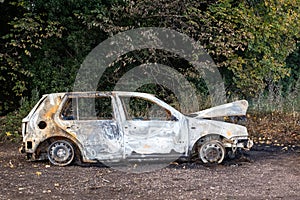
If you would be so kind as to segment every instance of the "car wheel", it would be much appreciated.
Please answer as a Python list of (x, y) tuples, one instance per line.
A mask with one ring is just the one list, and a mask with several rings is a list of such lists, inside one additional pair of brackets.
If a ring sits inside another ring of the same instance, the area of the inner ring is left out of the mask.
[(70, 164), (74, 159), (74, 150), (73, 146), (70, 142), (63, 140), (58, 140), (56, 141), (55, 141), (49, 146), (48, 151), (48, 158), (50, 162), (54, 165), (61, 166), (65, 166)]
[(217, 140), (212, 140), (205, 142), (199, 149), (199, 156), (203, 163), (221, 163), (223, 160), (225, 156), (225, 149), (221, 142)]

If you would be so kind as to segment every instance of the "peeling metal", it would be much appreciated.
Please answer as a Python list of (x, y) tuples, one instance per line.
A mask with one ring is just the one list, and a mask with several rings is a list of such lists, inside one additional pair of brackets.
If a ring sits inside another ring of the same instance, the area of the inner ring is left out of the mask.
[[(55, 152), (55, 147), (59, 146), (65, 155), (71, 152), (77, 152), (84, 162), (106, 161), (117, 162), (128, 159), (158, 159), (166, 157), (188, 157), (202, 144), (211, 140), (219, 140), (226, 150), (232, 149), (235, 153), (236, 148), (247, 148), (251, 146), (246, 127), (240, 125), (208, 119), (213, 117), (245, 115), (249, 104), (244, 100), (222, 105), (188, 115), (184, 115), (169, 105), (150, 94), (133, 92), (114, 92), (81, 92), (45, 94), (28, 115), (22, 122), (23, 147), (22, 152), (27, 154), (28, 158), (32, 160), (44, 159), (52, 155), (47, 148), (56, 141), (69, 141), (65, 143), (60, 143), (52, 146), (51, 153)], [(68, 164), (58, 159), (58, 165)]]

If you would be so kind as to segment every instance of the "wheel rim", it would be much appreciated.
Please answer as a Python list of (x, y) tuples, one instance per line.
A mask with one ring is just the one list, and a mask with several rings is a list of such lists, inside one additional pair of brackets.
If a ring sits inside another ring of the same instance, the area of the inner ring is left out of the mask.
[(212, 140), (214, 141), (209, 141), (203, 144), (199, 150), (200, 159), (205, 163), (220, 163), (223, 161), (225, 154), (225, 149), (222, 144), (218, 141), (216, 141)]
[(61, 166), (65, 166), (69, 164), (73, 161), (74, 157), (74, 150), (72, 145), (68, 142), (63, 140), (53, 142), (49, 147), (48, 152), (48, 157), (50, 162), (55, 165)]

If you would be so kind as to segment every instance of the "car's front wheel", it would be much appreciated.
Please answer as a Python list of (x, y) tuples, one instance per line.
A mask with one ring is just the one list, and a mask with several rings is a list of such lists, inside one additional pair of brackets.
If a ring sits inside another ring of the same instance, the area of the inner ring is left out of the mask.
[(226, 150), (221, 142), (217, 140), (209, 140), (202, 144), (198, 151), (200, 159), (201, 159), (203, 163), (221, 163), (223, 160), (224, 159)]
[(47, 152), (49, 161), (54, 165), (61, 166), (65, 166), (70, 164), (74, 160), (75, 154), (74, 148), (72, 144), (70, 142), (63, 140), (58, 140), (51, 143), (51, 145), (49, 147)]

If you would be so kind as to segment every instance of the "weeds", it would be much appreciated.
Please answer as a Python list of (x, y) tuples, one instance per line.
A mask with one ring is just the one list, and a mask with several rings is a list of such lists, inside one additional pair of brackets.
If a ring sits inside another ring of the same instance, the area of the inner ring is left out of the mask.
[(297, 116), (299, 114), (300, 110), (300, 80), (299, 78), (294, 87), (289, 87), (288, 89), (284, 90), (280, 84), (274, 85), (276, 84), (271, 84), (268, 88), (268, 90), (257, 95), (257, 97), (250, 100), (249, 112), (262, 115), (267, 114), (273, 113), (292, 114), (293, 116)]
[(288, 145), (300, 145), (300, 78), (293, 87), (288, 87), (285, 91), (280, 84), (274, 85), (270, 85), (267, 91), (258, 95), (254, 98), (249, 101), (248, 122), (247, 127), (250, 135), (255, 143), (261, 144), (262, 143), (266, 144), (281, 145), (279, 146)]

